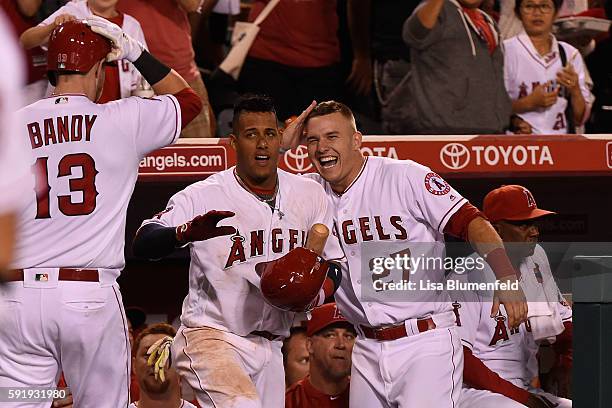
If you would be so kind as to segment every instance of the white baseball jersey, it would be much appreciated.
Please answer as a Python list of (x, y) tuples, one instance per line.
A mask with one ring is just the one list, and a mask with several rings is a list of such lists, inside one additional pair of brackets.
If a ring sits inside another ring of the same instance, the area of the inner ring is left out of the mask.
[(124, 264), (124, 239), (127, 207), (136, 182), (140, 159), (152, 151), (172, 143), (178, 138), (181, 130), (181, 110), (175, 96), (165, 95), (149, 99), (132, 97), (101, 105), (93, 103), (85, 95), (68, 94), (43, 99), (20, 110), (17, 138), (27, 141), (35, 160), (30, 163), (36, 172), (36, 194), (31, 190), (28, 205), (23, 209), (17, 229), (23, 233), (16, 249), (15, 268), (55, 267), (98, 268), (102, 270), (101, 282), (113, 283)]
[(18, 47), (16, 37), (7, 29), (12, 26), (0, 11), (0, 54), (3, 55), (3, 60), (11, 62), (4, 65), (4, 71), (0, 79), (0, 192), (0, 214), (17, 210), (27, 198), (33, 186), (31, 173), (28, 167), (29, 153), (25, 139), (15, 137), (18, 119), (14, 113), (19, 108), (21, 97), (20, 93), (24, 80), (24, 71), (22, 61), (23, 57)]
[[(517, 329), (509, 329), (507, 317), (504, 306), (500, 305), (500, 311), (496, 317), (491, 318), (490, 314), (492, 306), (492, 294), (472, 291), (458, 291), (453, 293), (453, 304), (457, 318), (458, 330), (462, 338), (463, 345), (471, 349), (474, 355), (482, 361), (485, 365), (505, 379), (521, 387), (526, 387), (538, 373), (536, 354), (539, 348), (530, 332), (529, 322), (524, 323)], [(563, 321), (572, 321), (572, 310), (564, 299), (556, 286), (545, 251), (538, 245), (535, 250), (534, 255), (526, 258), (520, 265), (521, 280), (529, 274), (534, 275), (539, 283), (554, 285), (558, 296), (557, 308), (559, 315)], [(496, 279), (492, 270), (485, 264), (485, 269), (468, 271), (462, 274), (451, 273), (448, 278), (465, 282), (492, 282)]]
[[(563, 68), (559, 52), (559, 46), (563, 46), (567, 59), (567, 63), (571, 63), (578, 76), (581, 92), (587, 105), (587, 113), (595, 99), (586, 83), (585, 64), (578, 50), (564, 42), (558, 42), (551, 34), (552, 40), (551, 52), (545, 56), (540, 55), (533, 45), (527, 34), (523, 30), (521, 34), (504, 41), (505, 52), (504, 71), (506, 89), (511, 99), (516, 100), (531, 94), (537, 85), (544, 84), (551, 81), (551, 90), (557, 88), (556, 75)], [(564, 134), (568, 132), (565, 110), (567, 106), (567, 99), (560, 93), (556, 103), (549, 108), (517, 114), (530, 124), (535, 134)]]
[[(164, 211), (142, 224), (153, 223), (175, 227), (211, 210), (235, 212), (235, 216), (221, 221), (218, 225), (229, 225), (237, 228), (237, 234), (190, 243), (191, 262), (189, 276), (189, 292), (183, 303), (181, 320), (183, 325), (190, 328), (206, 326), (245, 336), (254, 331), (268, 331), (275, 334), (287, 336), (295, 314), (279, 310), (266, 303), (260, 291), (260, 278), (255, 271), (255, 264), (279, 258), (294, 248), (304, 245), (307, 233), (314, 223), (323, 223), (332, 229), (332, 213), (324, 192), (319, 185), (311, 180), (278, 170), (279, 188), (274, 210), (240, 185), (232, 168), (189, 186), (172, 197)], [(327, 259), (341, 259), (343, 255), (336, 239), (330, 234), (323, 256)]]
[[(177, 408), (196, 408), (195, 405), (194, 405), (189, 402), (185, 400), (181, 400), (181, 405)], [(127, 407), (130, 408), (138, 408), (138, 407), (137, 403), (133, 402)]]
[[(129, 60), (123, 60), (117, 61), (119, 69), (119, 77), (121, 97), (125, 98), (130, 96), (141, 87), (143, 86), (144, 80), (139, 72)], [(45, 26), (53, 23), (56, 17), (62, 14), (70, 14), (74, 16), (78, 19), (85, 19), (93, 15), (87, 4), (87, 0), (74, 0), (67, 3), (39, 24), (39, 26)], [(124, 18), (122, 28), (124, 32), (144, 45), (148, 49), (143, 31), (138, 21), (130, 15), (124, 14)], [(51, 94), (53, 87), (49, 84), (47, 95)]]
[[(449, 296), (444, 290), (418, 289), (429, 282), (443, 282), (444, 268), (432, 266), (426, 270), (416, 267), (411, 271), (394, 269), (387, 274), (374, 275), (371, 268), (372, 258), (387, 257), (397, 252), (407, 253), (414, 258), (440, 258), (444, 256), (443, 230), (451, 216), (467, 201), (443, 179), (428, 168), (410, 160), (403, 161), (378, 157), (368, 156), (358, 176), (342, 195), (335, 194), (328, 183), (318, 174), (308, 175), (323, 185), (329, 198), (333, 204), (335, 229), (348, 260), (348, 271), (344, 270), (341, 287), (335, 295), (339, 307), (345, 317), (353, 323), (374, 326), (394, 324), (410, 319), (428, 316), (452, 310), (448, 302)], [(377, 291), (372, 284), (379, 279), (385, 282), (407, 280), (415, 281), (417, 290), (391, 291)]]

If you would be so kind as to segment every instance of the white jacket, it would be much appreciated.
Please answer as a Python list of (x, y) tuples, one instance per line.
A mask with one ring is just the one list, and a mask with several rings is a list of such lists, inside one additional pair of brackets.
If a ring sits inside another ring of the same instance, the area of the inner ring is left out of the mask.
[[(137, 69), (133, 65), (132, 63), (126, 60), (118, 61), (121, 98), (125, 98), (131, 96), (133, 92), (144, 87), (147, 89), (148, 85)], [(73, 0), (60, 8), (46, 19), (39, 24), (39, 26), (45, 26), (53, 23), (57, 16), (63, 14), (70, 14), (74, 16), (78, 19), (84, 19), (94, 14), (89, 8), (86, 0)], [(139, 41), (148, 49), (142, 28), (137, 20), (130, 15), (124, 14), (123, 26), (122, 27), (126, 34)], [(46, 94), (50, 94), (54, 89), (50, 84)]]

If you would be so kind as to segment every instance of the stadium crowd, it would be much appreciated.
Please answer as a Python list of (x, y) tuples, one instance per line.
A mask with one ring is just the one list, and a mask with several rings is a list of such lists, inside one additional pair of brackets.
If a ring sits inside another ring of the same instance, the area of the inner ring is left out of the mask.
[[(205, 109), (182, 133), (182, 137), (226, 137), (232, 117), (228, 111), (238, 94), (249, 92), (268, 94), (275, 100), (281, 122), (298, 115), (312, 100), (339, 100), (353, 108), (362, 129), (369, 134), (554, 134), (610, 132), (611, 95), (609, 50), (610, 36), (601, 27), (568, 33), (556, 20), (569, 16), (605, 22), (612, 12), (611, 4), (602, 0), (552, 1), (499, 0), (423, 1), (379, 0), (283, 0), (268, 10), (269, 0), (167, 0), (151, 2), (142, 0), (79, 0), (73, 1), (3, 0), (1, 4), (28, 55), (27, 104), (51, 93), (45, 78), (45, 44), (52, 29), (68, 19), (99, 15), (121, 25), (161, 60), (182, 75), (203, 101)], [(151, 95), (151, 89), (127, 61), (118, 66), (107, 65), (105, 90), (100, 103), (131, 95)], [(235, 39), (248, 32), (250, 40), (236, 43)], [(245, 22), (255, 22), (260, 28), (246, 27)]]

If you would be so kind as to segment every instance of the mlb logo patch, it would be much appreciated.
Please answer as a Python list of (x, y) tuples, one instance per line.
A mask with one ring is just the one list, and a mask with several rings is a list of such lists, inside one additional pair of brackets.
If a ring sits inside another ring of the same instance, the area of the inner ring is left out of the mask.
[(49, 280), (49, 275), (45, 273), (40, 273), (42, 274), (36, 274), (35, 277), (35, 281), (46, 282), (50, 281)]
[(63, 104), (68, 103), (68, 98), (66, 97), (60, 97), (55, 100), (55, 104)]

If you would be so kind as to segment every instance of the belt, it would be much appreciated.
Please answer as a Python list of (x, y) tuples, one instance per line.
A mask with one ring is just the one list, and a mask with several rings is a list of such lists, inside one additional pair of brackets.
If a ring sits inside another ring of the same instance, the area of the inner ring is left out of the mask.
[[(99, 282), (99, 274), (97, 269), (83, 269), (61, 268), (60, 267), (59, 272), (58, 280), (63, 281), (76, 281)], [(23, 269), (18, 269), (9, 271), (6, 281), (9, 282), (24, 281), (24, 273)], [(36, 274), (35, 276), (37, 281), (44, 281), (48, 280), (48, 274)]]
[(270, 341), (273, 341), (281, 338), (281, 336), (280, 335), (276, 335), (270, 332), (266, 331), (254, 331), (249, 334), (261, 337), (266, 339)]
[[(404, 323), (392, 326), (376, 328), (360, 325), (361, 330), (366, 338), (382, 341), (390, 341), (409, 336), (408, 335), (405, 324)], [(417, 320), (417, 326), (419, 333), (422, 333), (437, 328), (432, 318), (423, 319)]]

